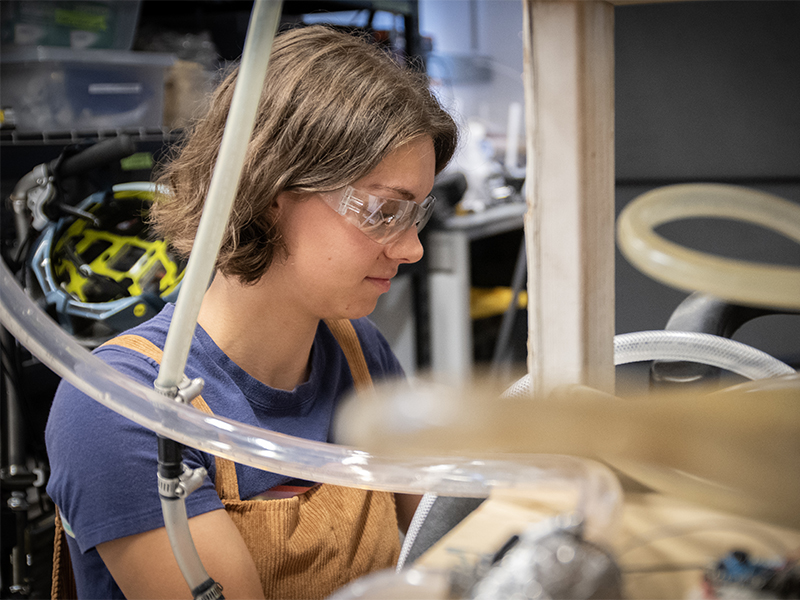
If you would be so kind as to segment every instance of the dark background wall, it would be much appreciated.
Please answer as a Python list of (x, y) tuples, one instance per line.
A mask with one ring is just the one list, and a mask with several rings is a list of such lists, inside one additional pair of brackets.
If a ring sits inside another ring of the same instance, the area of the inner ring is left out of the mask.
[(616, 55), (617, 177), (621, 182), (647, 180), (712, 178), (730, 180), (797, 180), (800, 175), (800, 62), (800, 1), (728, 1), (724, 2), (680, 2), (616, 7), (615, 12), (616, 32), (615, 49)]
[[(616, 101), (616, 198), (618, 211), (640, 193), (662, 185), (684, 182), (726, 182), (768, 191), (800, 203), (800, 37), (800, 2), (790, 1), (677, 2), (615, 7)], [(700, 219), (671, 223), (658, 230), (667, 237), (686, 246), (735, 258), (800, 266), (800, 245), (759, 227), (721, 219)], [(616, 332), (663, 328), (673, 308), (687, 295), (654, 281), (635, 270), (618, 252), (616, 264)], [(800, 360), (800, 316), (768, 316), (749, 322), (733, 337), (795, 364)]]

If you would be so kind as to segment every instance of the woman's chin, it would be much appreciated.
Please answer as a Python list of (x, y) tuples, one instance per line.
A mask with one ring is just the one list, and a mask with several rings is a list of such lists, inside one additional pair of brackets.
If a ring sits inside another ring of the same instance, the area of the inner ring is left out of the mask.
[(368, 316), (375, 310), (377, 303), (377, 298), (365, 301), (350, 305), (341, 312), (340, 315), (333, 318), (337, 318), (353, 320)]

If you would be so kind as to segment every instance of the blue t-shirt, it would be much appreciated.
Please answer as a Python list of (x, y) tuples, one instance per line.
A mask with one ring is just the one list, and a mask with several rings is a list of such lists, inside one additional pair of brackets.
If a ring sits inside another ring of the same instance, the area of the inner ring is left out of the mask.
[[(164, 526), (157, 486), (157, 439), (154, 432), (131, 421), (83, 394), (69, 383), (62, 381), (55, 396), (45, 432), (51, 475), (46, 489), (63, 516), (80, 598), (124, 598), (95, 548), (97, 544)], [(344, 354), (327, 326), (321, 321), (312, 347), (310, 379), (291, 391), (277, 390), (257, 381), (227, 357), (199, 325), (195, 330), (185, 370), (187, 377), (204, 379), (203, 397), (214, 414), (269, 430), (318, 441), (330, 441), (332, 420), (337, 401), (354, 386)], [(402, 368), (381, 334), (366, 317), (353, 322), (373, 380), (402, 376)], [(191, 447), (184, 449), (183, 460), (191, 468), (203, 467), (210, 473), (203, 485), (186, 499), (188, 517), (223, 508), (213, 483), (216, 472), (214, 457)], [(132, 349), (106, 345), (94, 351), (97, 356), (129, 377), (151, 386), (157, 375), (158, 364)], [(236, 464), (241, 499), (245, 500), (290, 481), (290, 477)], [(168, 304), (157, 316), (130, 331), (163, 348), (174, 307)]]

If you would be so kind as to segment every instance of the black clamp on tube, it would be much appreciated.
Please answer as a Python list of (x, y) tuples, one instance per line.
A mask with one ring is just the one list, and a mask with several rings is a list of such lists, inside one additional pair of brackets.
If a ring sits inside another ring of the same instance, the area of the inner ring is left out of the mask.
[[(223, 598), (221, 585), (209, 577), (203, 566), (191, 537), (184, 499), (201, 485), (207, 474), (204, 468), (191, 469), (182, 462), (183, 444), (158, 434), (158, 483), (165, 526), (175, 558), (195, 600), (218, 600)], [(202, 380), (189, 381), (185, 379), (177, 390), (157, 390), (181, 403), (187, 403), (199, 394), (202, 388)]]

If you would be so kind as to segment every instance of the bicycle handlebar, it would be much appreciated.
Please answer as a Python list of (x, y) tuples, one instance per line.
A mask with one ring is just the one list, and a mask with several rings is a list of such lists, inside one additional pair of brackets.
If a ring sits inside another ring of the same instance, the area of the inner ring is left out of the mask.
[(136, 143), (127, 135), (120, 135), (118, 137), (102, 140), (75, 155), (65, 158), (60, 161), (56, 160), (50, 163), (50, 169), (57, 177), (67, 177), (77, 175), (124, 158), (136, 152)]

